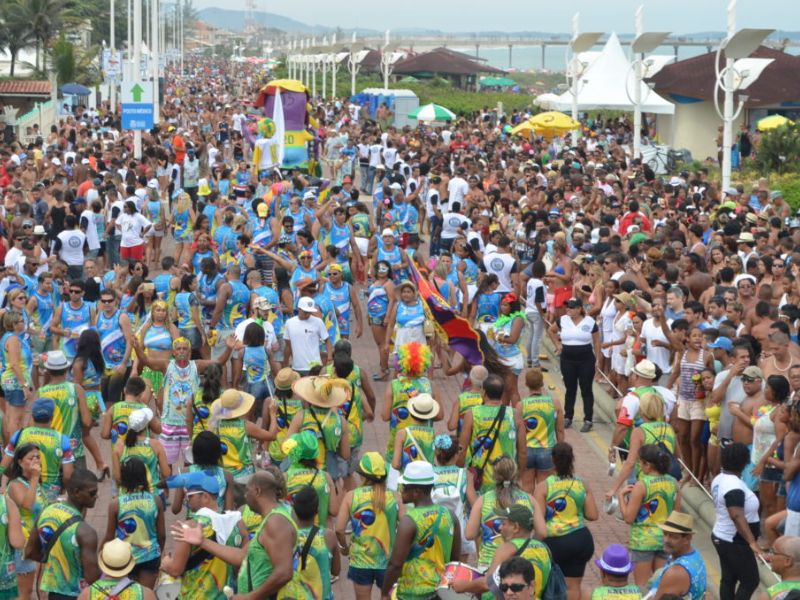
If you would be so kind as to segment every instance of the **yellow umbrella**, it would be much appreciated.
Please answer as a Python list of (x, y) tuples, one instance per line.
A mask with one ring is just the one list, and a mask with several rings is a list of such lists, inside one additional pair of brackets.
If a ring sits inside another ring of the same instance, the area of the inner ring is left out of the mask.
[(515, 134), (532, 131), (539, 135), (550, 137), (564, 133), (581, 127), (580, 123), (574, 120), (569, 116), (563, 113), (555, 111), (551, 111), (537, 114), (514, 128), (511, 133)]
[(780, 127), (789, 124), (793, 122), (783, 115), (774, 114), (761, 119), (757, 123), (757, 129), (760, 131), (766, 131)]

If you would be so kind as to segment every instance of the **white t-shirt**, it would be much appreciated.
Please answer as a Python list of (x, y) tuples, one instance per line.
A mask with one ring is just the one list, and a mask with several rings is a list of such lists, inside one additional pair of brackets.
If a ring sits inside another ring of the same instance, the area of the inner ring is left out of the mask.
[(442, 239), (455, 239), (464, 224), (467, 228), (472, 225), (469, 218), (459, 213), (449, 212), (443, 215), (443, 222), (441, 236)]
[(528, 281), (526, 287), (526, 294), (527, 296), (525, 309), (527, 313), (539, 314), (536, 306), (537, 302), (544, 307), (546, 303), (546, 296), (547, 290), (545, 284), (537, 278), (531, 277)]
[(86, 237), (88, 244), (89, 250), (95, 250), (100, 248), (100, 241), (98, 233), (98, 229), (96, 225), (98, 216), (102, 220), (102, 215), (87, 208), (81, 213), (80, 217), (81, 221), (85, 218), (87, 222), (86, 233)]
[[(265, 347), (269, 353), (277, 343), (277, 340), (273, 325), (264, 319), (261, 324), (265, 333)], [(240, 323), (235, 329), (234, 334), (237, 340), (243, 342), (245, 330), (250, 323), (256, 322), (256, 320), (252, 318), (248, 318)]]
[(18, 261), (23, 255), (23, 250), (13, 247), (6, 253), (4, 263), (6, 267), (11, 267), (16, 265)]
[(458, 202), (463, 209), (464, 205), (464, 199), (469, 190), (468, 182), (460, 177), (453, 177), (448, 184), (448, 193), (449, 195), (448, 208), (452, 206), (454, 202)]
[(116, 220), (122, 231), (120, 247), (134, 247), (143, 244), (144, 240), (142, 236), (142, 232), (146, 227), (151, 225), (151, 222), (138, 212), (132, 215), (124, 213)]
[[(746, 395), (744, 391), (740, 375), (731, 378), (727, 387), (721, 409), (720, 420), (717, 434), (720, 439), (731, 439), (733, 426), (734, 417), (729, 411), (729, 404), (741, 404)], [(730, 369), (726, 369), (716, 375), (713, 388), (715, 390), (719, 388), (728, 376)]]
[(397, 159), (397, 150), (394, 148), (387, 148), (389, 147), (383, 149), (383, 153), (384, 161), (388, 171), (392, 170)]
[(301, 320), (297, 315), (286, 321), (284, 332), (285, 339), (291, 344), (292, 362), (292, 368), (297, 371), (308, 371), (312, 362), (321, 362), (319, 346), (321, 342), (327, 340), (329, 336), (324, 323), (319, 317), (311, 316), (305, 320)]
[[(743, 506), (734, 500), (732, 506), (741, 506), (744, 510), (744, 515), (748, 524), (759, 524), (759, 500), (743, 481), (736, 475), (725, 473), (721, 473), (712, 480), (711, 490), (716, 516), (712, 534), (718, 538), (731, 543), (737, 534), (736, 527), (729, 514), (728, 509), (729, 505), (725, 496), (732, 493), (736, 496), (744, 496)], [(729, 496), (729, 501), (734, 499)]]
[(494, 274), (498, 276), (499, 285), (495, 292), (502, 293), (507, 293), (513, 291), (513, 283), (511, 279), (512, 273), (516, 272), (516, 260), (509, 254), (494, 253), (484, 256), (483, 261), (484, 266), (487, 273)]
[(65, 230), (59, 233), (57, 237), (61, 242), (61, 248), (59, 252), (59, 259), (70, 266), (75, 266), (82, 265), (84, 261), (84, 244), (86, 240), (86, 235), (79, 229)]
[(381, 164), (381, 158), (383, 147), (379, 144), (374, 144), (369, 147), (369, 166), (374, 168)]
[[(661, 326), (656, 326), (652, 318), (650, 318), (643, 323), (641, 337), (646, 341), (646, 358), (661, 368), (663, 374), (671, 373), (672, 367), (670, 361), (670, 353), (669, 348), (658, 346), (654, 346), (652, 342), (657, 341), (668, 343), (669, 341), (662, 330)], [(672, 321), (668, 320), (666, 325), (670, 326)]]

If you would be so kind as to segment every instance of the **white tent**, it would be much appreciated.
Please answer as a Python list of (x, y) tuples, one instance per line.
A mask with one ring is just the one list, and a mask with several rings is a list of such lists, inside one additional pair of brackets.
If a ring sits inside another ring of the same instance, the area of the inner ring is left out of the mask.
[[(635, 81), (630, 62), (624, 52), (616, 34), (612, 33), (599, 56), (587, 66), (578, 86), (578, 110), (584, 111), (601, 109), (630, 111), (634, 110)], [(674, 105), (651, 90), (645, 83), (641, 83), (641, 109), (643, 113), (674, 114)], [(572, 89), (554, 98), (549, 95), (542, 104), (551, 109), (567, 112), (572, 110)]]

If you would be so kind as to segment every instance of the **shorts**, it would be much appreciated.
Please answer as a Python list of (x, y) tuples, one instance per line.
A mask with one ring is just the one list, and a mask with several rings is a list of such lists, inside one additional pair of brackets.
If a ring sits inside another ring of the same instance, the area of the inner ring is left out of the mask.
[(98, 257), (100, 250), (100, 248), (98, 248), (93, 250), (89, 250), (86, 255), (86, 259), (89, 259), (94, 260)]
[(633, 563), (634, 562), (651, 562), (656, 559), (667, 561), (669, 557), (667, 553), (662, 550), (655, 550), (651, 551), (643, 550), (630, 550)]
[[(227, 346), (225, 340), (229, 337), (234, 334), (234, 330), (226, 328), (217, 328), (217, 341), (215, 345), (211, 350), (211, 356), (212, 360), (215, 360), (222, 356), (226, 350)], [(231, 358), (239, 358), (242, 352), (234, 350), (231, 355)]]
[(52, 337), (49, 335), (42, 337), (38, 335), (32, 335), (30, 339), (30, 343), (31, 349), (34, 354), (41, 354), (47, 352), (51, 349), (52, 341)]
[(25, 407), (26, 402), (23, 390), (19, 389), (12, 389), (4, 388), (4, 394), (6, 401), (6, 403), (14, 407), (19, 407), (17, 408)]
[(155, 558), (141, 563), (137, 563), (131, 572), (132, 576), (143, 572), (157, 573), (160, 569), (161, 556)]
[(100, 247), (97, 251), (97, 257), (102, 257), (105, 255), (106, 245), (106, 241), (101, 241), (100, 243)]
[(529, 469), (534, 469), (542, 471), (547, 471), (553, 469), (554, 467), (552, 460), (552, 448), (528, 448), (527, 450), (527, 458), (526, 467)]
[(345, 478), (350, 474), (355, 473), (359, 464), (361, 451), (360, 447), (356, 448), (351, 448), (350, 458), (346, 460), (336, 455), (335, 456), (337, 463), (337, 478)]
[(35, 572), (38, 566), (38, 563), (32, 560), (23, 558), (22, 550), (14, 550), (14, 558), (15, 570), (17, 574), (22, 575)]
[(190, 342), (192, 350), (199, 350), (201, 346), (202, 342), (201, 336), (199, 331), (195, 326), (190, 328), (179, 328), (179, 332), (181, 336), (185, 338)]
[(120, 256), (122, 260), (135, 261), (142, 261), (144, 258), (144, 244), (140, 244), (135, 246), (129, 247), (120, 247)]
[(573, 288), (570, 286), (566, 286), (564, 287), (556, 288), (554, 291), (554, 297), (553, 306), (556, 308), (560, 308), (566, 305), (566, 303), (569, 299), (573, 297)]
[(549, 537), (543, 541), (551, 550), (552, 559), (561, 569), (565, 577), (583, 577), (587, 563), (592, 557), (594, 553), (594, 543), (592, 535), (587, 527), (582, 527), (563, 536)]
[(190, 447), (191, 444), (189, 438), (188, 431), (185, 425), (175, 426), (174, 425), (162, 424), (162, 431), (160, 438), (170, 465), (178, 465), (183, 464), (184, 456), (184, 448)]
[(159, 230), (157, 230), (154, 225), (147, 233), (147, 237), (163, 238), (164, 236), (164, 230), (163, 228)]
[(385, 318), (385, 314), (384, 316), (376, 317), (370, 316), (368, 317), (369, 321), (370, 326), (384, 327)]
[(370, 586), (374, 584), (379, 587), (382, 587), (385, 574), (385, 569), (380, 569), (360, 568), (349, 566), (347, 576), (355, 585)]
[(688, 421), (703, 421), (707, 420), (704, 404), (698, 400), (687, 400), (679, 398), (677, 402), (677, 418)]
[(760, 477), (760, 481), (765, 482), (775, 483), (779, 483), (783, 481), (783, 471), (777, 468), (768, 466), (763, 469)]

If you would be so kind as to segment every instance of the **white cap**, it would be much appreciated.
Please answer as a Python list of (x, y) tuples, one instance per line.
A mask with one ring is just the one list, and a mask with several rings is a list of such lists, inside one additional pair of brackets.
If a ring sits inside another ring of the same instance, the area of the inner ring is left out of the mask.
[(436, 482), (436, 476), (432, 465), (428, 461), (413, 461), (406, 466), (402, 474), (398, 479), (398, 483), (408, 485), (431, 486)]
[(128, 424), (129, 428), (137, 432), (144, 430), (154, 415), (153, 411), (147, 407), (142, 407), (144, 408), (137, 409), (130, 413), (128, 417)]
[(309, 297), (301, 297), (298, 303), (299, 310), (306, 312), (311, 313), (316, 311), (316, 305), (313, 299)]
[(316, 194), (312, 191), (306, 191), (303, 197), (303, 201), (311, 199), (316, 200)]
[(50, 162), (54, 165), (60, 166), (61, 164), (61, 162), (59, 158), (55, 157), (53, 158), (52, 158)]
[(396, 235), (395, 234), (393, 230), (389, 228), (385, 228), (382, 232), (381, 236), (390, 236), (394, 237)]
[(254, 308), (259, 309), (267, 310), (272, 307), (268, 299), (264, 297), (257, 297), (253, 303)]
[(402, 186), (399, 183), (395, 182), (389, 186), (391, 190), (400, 191), (402, 190)]
[(158, 190), (159, 186), (159, 183), (157, 179), (153, 178), (153, 179), (149, 180), (147, 184), (147, 187), (153, 189)]
[(85, 158), (83, 158), (81, 162), (81, 164), (85, 165), (90, 164), (90, 163), (89, 159)]

